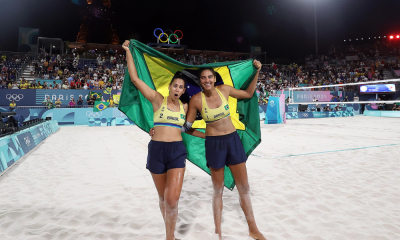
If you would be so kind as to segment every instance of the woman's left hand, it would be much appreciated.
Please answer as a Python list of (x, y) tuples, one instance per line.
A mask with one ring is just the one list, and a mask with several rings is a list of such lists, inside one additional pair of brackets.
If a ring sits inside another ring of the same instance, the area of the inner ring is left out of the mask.
[(259, 61), (255, 60), (254, 59), (253, 64), (257, 69), (257, 71), (260, 71), (262, 66), (262, 65)]

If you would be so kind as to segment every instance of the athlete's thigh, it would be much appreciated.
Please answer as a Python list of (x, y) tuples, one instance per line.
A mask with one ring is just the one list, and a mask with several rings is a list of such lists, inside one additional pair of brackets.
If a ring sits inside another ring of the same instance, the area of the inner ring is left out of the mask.
[(220, 188), (224, 186), (224, 167), (218, 169), (210, 167), (210, 169), (212, 180), (214, 187)]
[(166, 186), (167, 173), (159, 174), (157, 174), (151, 173), (152, 177), (156, 187), (158, 194), (160, 198), (164, 198), (164, 194)]
[(246, 184), (246, 185), (248, 184), (248, 180), (246, 164), (245, 162), (242, 163), (234, 165), (228, 165), (233, 175), (236, 185), (242, 184), (240, 185)]
[(178, 196), (178, 198), (179, 198), (182, 188), (183, 180), (184, 178), (185, 168), (172, 168), (174, 169), (169, 169), (166, 174), (167, 175), (166, 180), (166, 184), (165, 188), (168, 192), (168, 194), (173, 194), (174, 196)]

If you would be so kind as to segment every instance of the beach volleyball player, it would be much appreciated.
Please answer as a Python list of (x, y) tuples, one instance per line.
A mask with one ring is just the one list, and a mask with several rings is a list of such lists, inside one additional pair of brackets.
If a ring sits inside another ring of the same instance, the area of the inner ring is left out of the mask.
[(247, 157), (240, 139), (230, 117), (230, 112), (228, 102), (230, 96), (237, 99), (247, 99), (252, 97), (255, 91), (259, 73), (262, 66), (260, 62), (255, 60), (252, 64), (257, 68), (257, 72), (254, 78), (246, 90), (239, 90), (227, 85), (222, 85), (215, 87), (216, 79), (216, 72), (211, 68), (206, 68), (201, 70), (199, 77), (202, 91), (191, 98), (189, 105), (189, 110), (187, 116), (187, 122), (193, 122), (196, 117), (197, 111), (199, 111), (206, 123), (206, 139), (205, 143), (207, 164), (210, 169), (214, 189), (213, 196), (213, 208), (215, 228), (215, 232), (221, 237), (221, 220), (223, 204), (222, 199), (224, 184), (224, 167), (228, 166), (232, 172), (240, 197), (240, 204), (246, 218), (249, 229), (249, 235), (255, 239), (266, 239), (258, 229), (253, 212), (249, 192), (250, 191), (247, 174), (246, 163)]
[[(146, 168), (150, 171), (159, 196), (159, 203), (161, 212), (164, 219), (166, 230), (166, 239), (171, 240), (175, 239), (174, 234), (178, 211), (178, 203), (182, 187), (185, 169), (185, 164), (187, 153), (181, 135), (182, 127), (185, 123), (186, 115), (188, 109), (188, 105), (182, 103), (179, 99), (185, 91), (185, 82), (182, 76), (178, 73), (173, 77), (169, 86), (169, 97), (164, 97), (158, 92), (152, 89), (139, 79), (133, 58), (129, 48), (129, 41), (125, 41), (122, 46), (126, 53), (127, 66), (131, 80), (145, 98), (152, 103), (154, 114), (154, 125), (156, 130), (148, 146), (148, 156)], [(204, 134), (190, 129), (187, 133), (204, 138)]]

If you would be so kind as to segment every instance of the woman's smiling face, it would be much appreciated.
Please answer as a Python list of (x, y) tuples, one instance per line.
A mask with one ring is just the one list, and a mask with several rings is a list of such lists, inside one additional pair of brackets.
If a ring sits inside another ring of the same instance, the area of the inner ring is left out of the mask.
[(201, 72), (200, 76), (200, 80), (201, 86), (202, 86), (204, 90), (211, 90), (214, 86), (215, 81), (216, 83), (216, 79), (212, 72), (209, 70), (205, 70)]

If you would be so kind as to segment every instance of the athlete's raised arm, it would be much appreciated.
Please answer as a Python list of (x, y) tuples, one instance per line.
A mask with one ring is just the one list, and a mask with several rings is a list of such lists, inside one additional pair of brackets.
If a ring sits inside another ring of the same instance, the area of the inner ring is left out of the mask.
[(229, 92), (229, 96), (231, 96), (237, 99), (247, 99), (252, 97), (255, 91), (257, 84), (259, 73), (259, 72), (261, 69), (262, 65), (259, 61), (255, 60), (254, 59), (253, 64), (257, 69), (256, 75), (255, 76), (250, 84), (246, 90), (239, 90), (232, 87), (228, 85), (223, 85), (219, 87), (219, 88), (223, 89), (224, 92), (227, 91)]
[(138, 77), (137, 71), (136, 68), (131, 51), (130, 52), (129, 45), (130, 43), (127, 39), (122, 46), (123, 48), (126, 52), (126, 57), (128, 70), (130, 78), (132, 82), (138, 89), (143, 95), (146, 99), (150, 101), (153, 105), (154, 107), (154, 104), (158, 105), (162, 102), (163, 98), (161, 94), (156, 91), (152, 89)]

